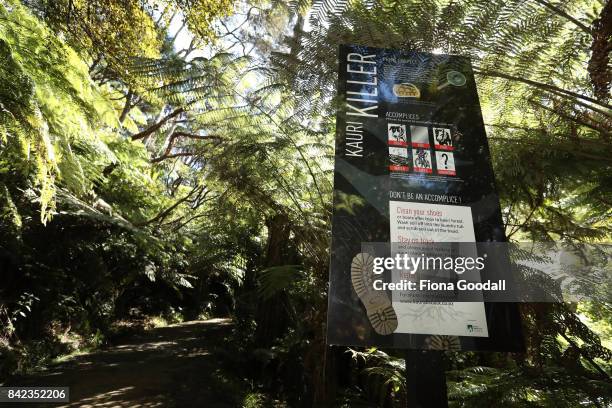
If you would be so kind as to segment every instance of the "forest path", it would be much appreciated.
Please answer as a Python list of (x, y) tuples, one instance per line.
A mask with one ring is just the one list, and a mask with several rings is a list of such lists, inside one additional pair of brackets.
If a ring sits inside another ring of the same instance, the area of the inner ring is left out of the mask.
[(232, 377), (231, 372), (224, 367), (224, 341), (231, 331), (231, 319), (212, 319), (204, 321), (193, 321), (153, 329), (127, 339), (120, 344), (88, 354), (78, 356), (66, 362), (53, 366), (47, 371), (35, 376), (22, 378), (18, 383), (23, 386), (70, 386), (70, 403), (56, 404), (46, 404), (42, 406), (67, 407), (234, 407), (241, 405), (242, 394), (245, 390), (241, 380)]

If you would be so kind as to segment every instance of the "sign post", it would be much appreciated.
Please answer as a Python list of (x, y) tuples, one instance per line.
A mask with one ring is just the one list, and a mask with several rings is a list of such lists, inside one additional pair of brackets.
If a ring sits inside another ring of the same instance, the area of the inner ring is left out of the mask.
[(442, 351), (434, 351), (406, 350), (405, 365), (406, 363), (406, 408), (448, 408), (446, 377), (442, 357)]
[[(333, 345), (371, 346), (409, 349), (406, 366), (410, 406), (446, 406), (444, 372), (441, 366), (441, 351), (482, 350), (523, 351), (523, 343), (518, 308), (514, 303), (487, 302), (480, 291), (460, 292), (461, 281), (477, 286), (494, 265), (498, 273), (504, 273), (503, 256), (496, 256), (494, 262), (479, 252), (476, 243), (506, 241), (485, 130), (470, 61), (464, 57), (350, 45), (342, 45), (339, 55), (338, 110), (337, 120), (327, 342)], [(440, 396), (440, 401), (432, 399), (434, 394)]]

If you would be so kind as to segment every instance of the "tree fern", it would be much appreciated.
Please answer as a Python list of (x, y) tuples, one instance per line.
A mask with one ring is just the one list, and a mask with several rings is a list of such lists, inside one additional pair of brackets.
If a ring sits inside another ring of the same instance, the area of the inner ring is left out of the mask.
[[(0, 87), (4, 119), (2, 125), (5, 142), (12, 147), (2, 153), (10, 155), (13, 149), (23, 149), (25, 160), (35, 171), (24, 171), (27, 177), (34, 175), (40, 194), (41, 217), (45, 222), (54, 211), (54, 197), (56, 178), (61, 176), (62, 167), (66, 172), (64, 179), (69, 186), (84, 193), (84, 173), (81, 165), (72, 153), (71, 146), (75, 138), (94, 145), (99, 142), (90, 125), (100, 119), (98, 113), (108, 108), (107, 103), (91, 85), (84, 65), (72, 51), (54, 37), (32, 16), (16, 2), (0, 6), (0, 16), (3, 22), (0, 26), (0, 45), (4, 63), (0, 67), (3, 71)], [(19, 165), (11, 162), (10, 167)]]

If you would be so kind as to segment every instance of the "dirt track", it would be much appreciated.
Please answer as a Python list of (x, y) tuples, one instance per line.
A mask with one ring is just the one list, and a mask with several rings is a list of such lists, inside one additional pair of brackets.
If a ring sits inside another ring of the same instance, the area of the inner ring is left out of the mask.
[[(56, 404), (46, 404), (41, 406), (68, 407), (232, 407), (240, 406), (241, 395), (236, 392), (238, 380), (227, 375), (220, 362), (224, 339), (231, 329), (231, 321), (227, 319), (213, 319), (204, 321), (194, 321), (151, 330), (127, 340), (123, 343), (101, 351), (77, 357), (65, 363), (54, 366), (48, 371), (39, 375), (18, 380), (21, 386), (70, 386), (70, 403)], [(37, 404), (28, 403), (14, 406), (33, 407)]]

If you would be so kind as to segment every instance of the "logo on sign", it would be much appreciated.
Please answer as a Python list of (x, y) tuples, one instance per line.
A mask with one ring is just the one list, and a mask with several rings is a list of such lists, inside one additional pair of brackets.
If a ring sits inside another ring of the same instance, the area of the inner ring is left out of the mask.
[(401, 84), (395, 84), (393, 87), (393, 92), (397, 97), (402, 97), (420, 98), (420, 89), (413, 84), (409, 83), (403, 83)]
[(469, 333), (479, 333), (483, 332), (483, 329), (480, 327), (476, 325), (471, 324), (467, 324), (466, 328)]

